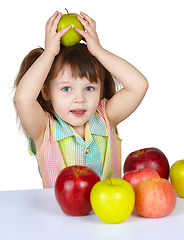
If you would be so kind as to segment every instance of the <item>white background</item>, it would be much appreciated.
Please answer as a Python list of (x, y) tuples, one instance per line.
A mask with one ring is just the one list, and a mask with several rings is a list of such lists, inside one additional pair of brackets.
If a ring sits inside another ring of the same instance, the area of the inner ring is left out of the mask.
[(0, 163), (0, 190), (9, 190), (42, 188), (41, 180), (37, 168), (37, 162), (34, 157), (30, 157), (27, 148), (27, 141), (22, 131), (19, 131), (16, 121), (16, 115), (12, 101), (13, 95), (11, 91), (17, 73), (22, 60), (29, 51), (38, 46), (44, 47), (44, 36), (45, 24), (48, 18), (57, 10), (64, 12), (65, 7), (71, 12), (79, 13), (81, 11), (85, 12), (95, 20), (97, 24), (97, 30), (101, 44), (103, 47), (129, 61), (145, 75), (149, 82), (149, 89), (142, 103), (132, 115), (119, 125), (119, 135), (123, 139), (122, 146), (122, 167), (126, 157), (130, 152), (147, 147), (156, 147), (162, 150), (168, 158), (170, 166), (176, 161), (184, 158), (184, 142), (183, 138), (184, 134), (184, 99), (183, 95), (184, 67), (184, 43), (183, 26), (184, 22), (183, 5), (183, 1), (175, 0), (171, 1), (167, 0), (138, 0), (105, 1), (95, 0), (91, 1), (81, 0), (63, 1), (59, 0), (45, 1), (27, 1), (23, 0), (9, 1), (8, 0), (1, 3), (0, 10), (0, 52), (1, 66), (0, 70), (1, 82), (0, 92), (1, 112), (0, 125), (1, 141), (0, 148), (1, 152)]

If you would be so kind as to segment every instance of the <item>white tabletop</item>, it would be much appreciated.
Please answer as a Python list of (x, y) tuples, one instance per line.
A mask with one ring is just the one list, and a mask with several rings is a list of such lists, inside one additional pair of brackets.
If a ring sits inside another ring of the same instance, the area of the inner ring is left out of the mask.
[(184, 222), (184, 199), (178, 197), (175, 210), (167, 217), (155, 219), (148, 219), (138, 216), (135, 209), (132, 214), (125, 222), (118, 224), (104, 224), (92, 211), (90, 215), (79, 217), (70, 217), (64, 214), (56, 201), (53, 189), (40, 189), (35, 190), (9, 191), (0, 191), (0, 239), (5, 240), (30, 240), (45, 239), (54, 240), (61, 239), (68, 240), (72, 239), (76, 240), (81, 239), (91, 240), (106, 239), (121, 240), (126, 239), (137, 240), (168, 239), (166, 240), (175, 239), (183, 239), (184, 233), (183, 234)]

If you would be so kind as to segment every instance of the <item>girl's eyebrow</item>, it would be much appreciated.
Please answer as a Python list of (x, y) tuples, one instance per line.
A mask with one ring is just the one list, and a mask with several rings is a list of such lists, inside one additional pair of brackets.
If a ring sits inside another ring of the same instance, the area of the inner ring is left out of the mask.
[(60, 81), (56, 83), (57, 85), (64, 84), (69, 84), (70, 83), (71, 85), (71, 81)]
[[(62, 81), (58, 81), (56, 84), (58, 85), (63, 84), (69, 84), (76, 83), (74, 81), (66, 80)], [(92, 82), (88, 81), (90, 82), (86, 82), (86, 85), (98, 85), (98, 83), (96, 82)]]

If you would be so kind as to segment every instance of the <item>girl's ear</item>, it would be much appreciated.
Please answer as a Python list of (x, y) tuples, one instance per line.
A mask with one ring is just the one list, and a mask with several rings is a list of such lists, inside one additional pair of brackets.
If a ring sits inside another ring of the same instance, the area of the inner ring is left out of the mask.
[(41, 92), (43, 97), (45, 101), (49, 101), (50, 99), (48, 88), (46, 85), (43, 85)]

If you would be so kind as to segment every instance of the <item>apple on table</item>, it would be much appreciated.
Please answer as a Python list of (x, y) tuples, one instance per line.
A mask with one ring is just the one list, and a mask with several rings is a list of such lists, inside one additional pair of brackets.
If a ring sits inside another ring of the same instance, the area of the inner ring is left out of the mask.
[(131, 185), (126, 181), (121, 179), (115, 178), (108, 178), (110, 179), (103, 180), (96, 183), (91, 190), (90, 199), (92, 207), (96, 215), (104, 222), (110, 224), (120, 223), (126, 220), (131, 214), (133, 210), (135, 202), (135, 194), (133, 189)]
[(140, 216), (147, 218), (158, 218), (168, 216), (174, 209), (176, 205), (176, 193), (173, 186), (172, 185), (168, 180), (160, 178), (156, 178), (158, 179), (148, 179), (141, 182), (136, 189), (135, 194), (135, 207)]
[(123, 179), (125, 180), (131, 184), (134, 190), (135, 191), (138, 185), (143, 181), (147, 179), (149, 179), (160, 178), (160, 177), (157, 171), (153, 169), (149, 168), (144, 168), (146, 169), (140, 169), (129, 171), (124, 174)]
[(174, 187), (176, 192), (180, 197), (184, 198), (184, 160), (180, 160), (176, 161), (171, 167), (170, 172), (170, 178), (171, 182)]
[(161, 179), (162, 178), (168, 179), (169, 175), (170, 168), (168, 160), (164, 153), (160, 150), (161, 149), (150, 147), (152, 148), (144, 148), (133, 152), (128, 155), (124, 163), (124, 173), (126, 173), (128, 171), (140, 169), (151, 168), (157, 171)]
[(56, 180), (55, 187), (55, 195), (58, 203), (63, 212), (68, 215), (73, 216), (81, 216), (89, 214), (89, 213), (92, 209), (90, 201), (90, 193), (93, 186), (99, 181), (100, 181), (100, 178), (96, 172), (92, 169), (88, 167), (77, 165), (73, 165), (75, 166), (70, 166), (63, 169), (59, 174)]
[(75, 30), (75, 27), (77, 27), (81, 29), (82, 30), (84, 30), (84, 28), (83, 26), (77, 18), (78, 14), (74, 13), (69, 13), (67, 9), (65, 7), (65, 9), (67, 12), (67, 14), (62, 15), (62, 16), (58, 24), (57, 29), (58, 32), (69, 25), (72, 27), (61, 37), (61, 44), (64, 46), (71, 46), (75, 45), (80, 42), (83, 37)]

